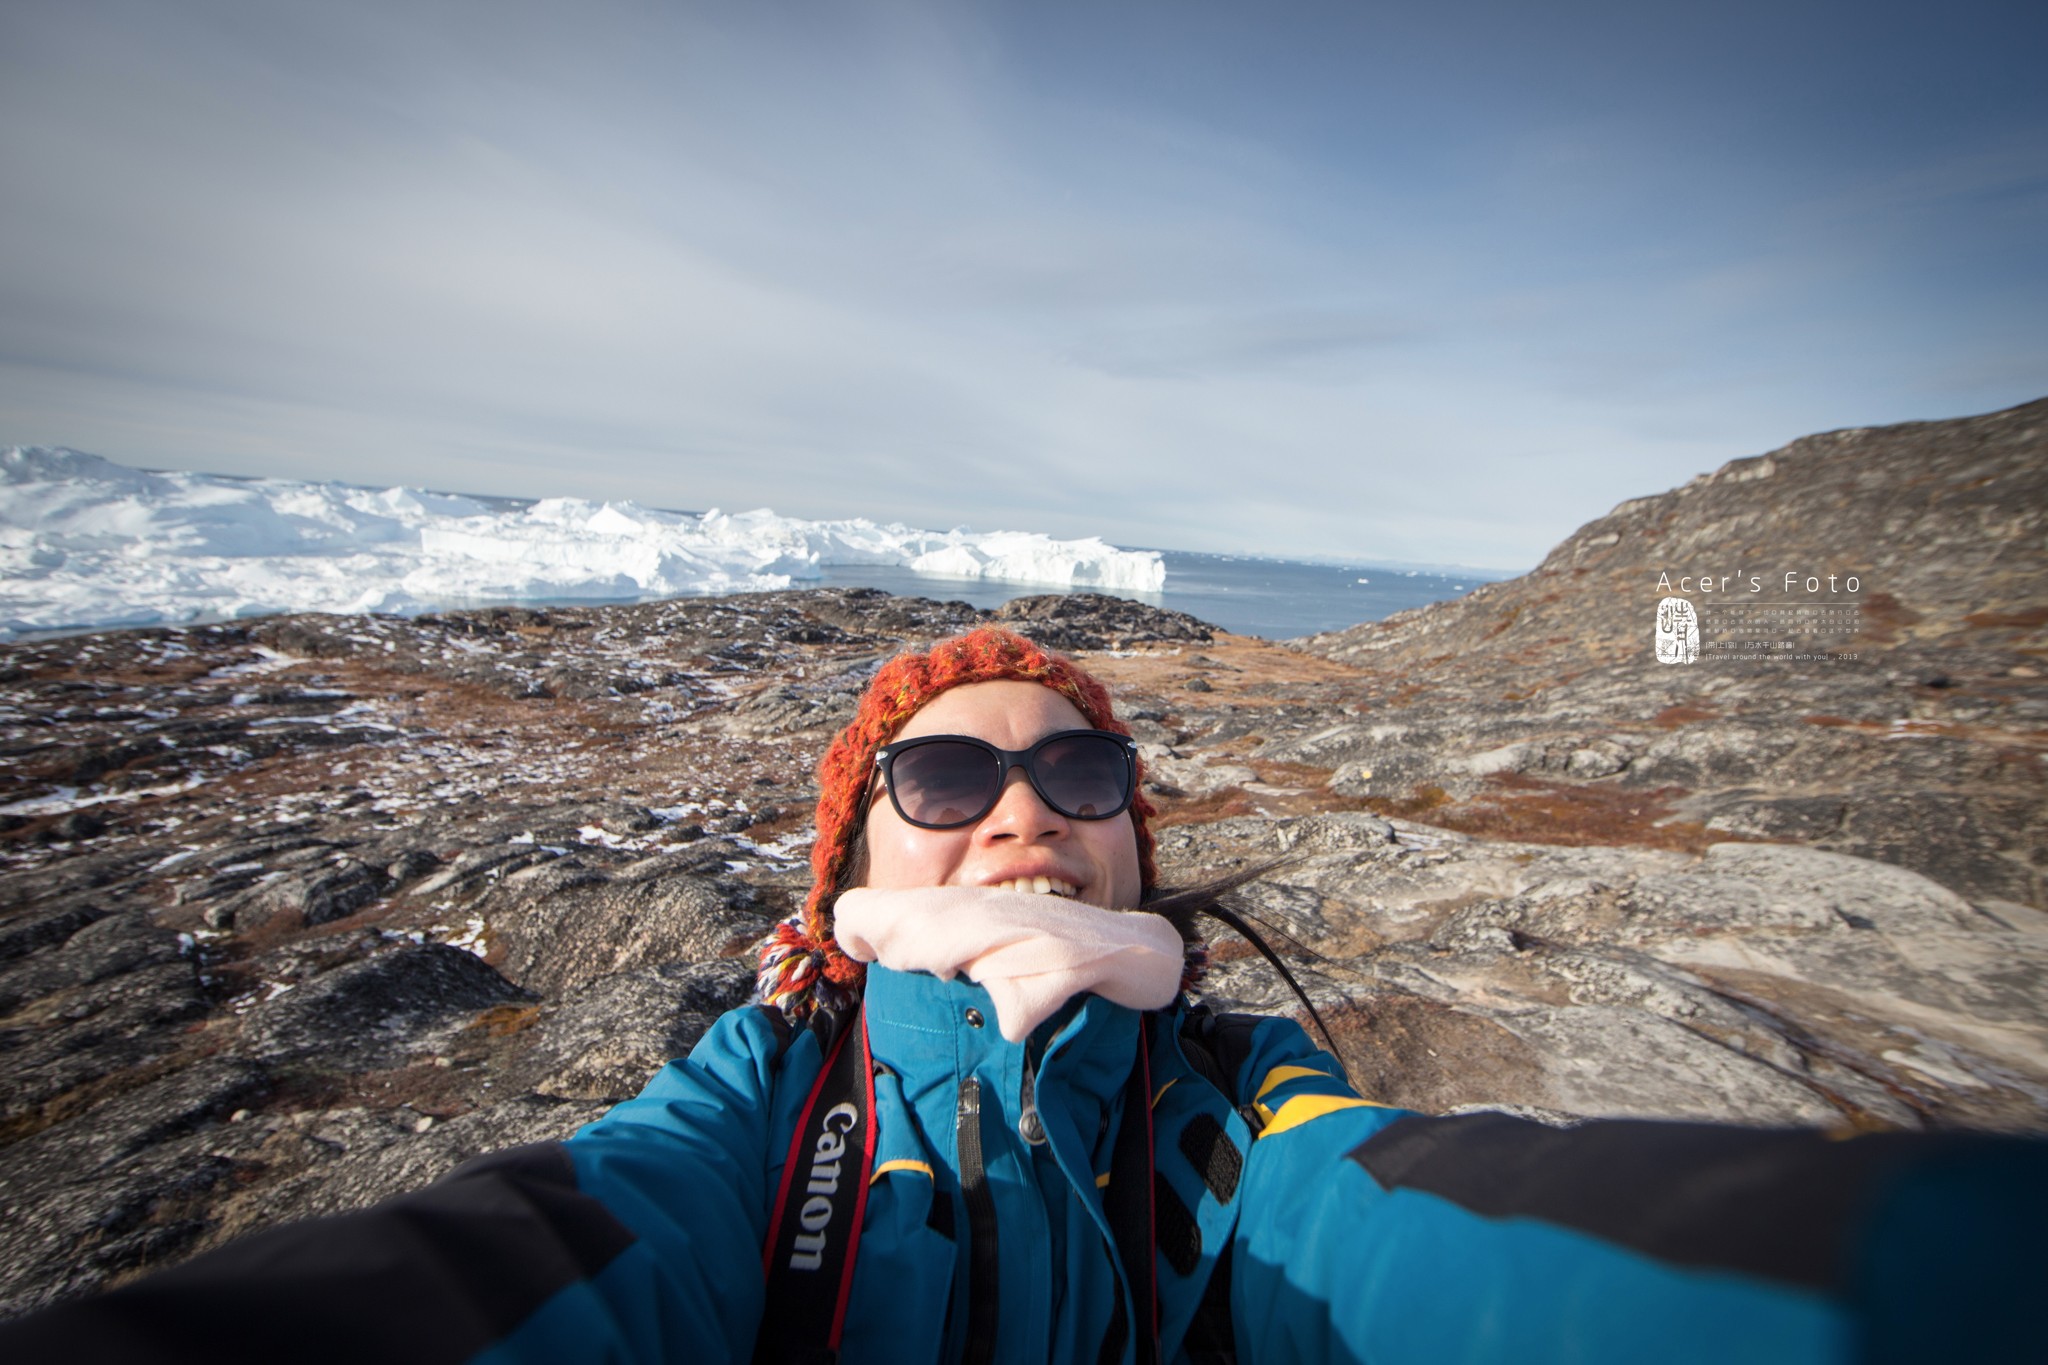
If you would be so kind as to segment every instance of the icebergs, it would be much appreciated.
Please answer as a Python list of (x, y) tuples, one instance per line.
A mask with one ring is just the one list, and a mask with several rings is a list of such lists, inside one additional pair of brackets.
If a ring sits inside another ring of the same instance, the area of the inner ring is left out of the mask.
[(299, 611), (417, 611), (469, 601), (614, 600), (785, 588), (830, 566), (883, 564), (931, 576), (1157, 593), (1166, 572), (1157, 552), (1120, 550), (1096, 538), (1064, 541), (1029, 532), (928, 531), (859, 519), (805, 522), (769, 511), (685, 513), (553, 497), (525, 505), (416, 490), (138, 471), (67, 448), (19, 447), (0, 452), (0, 639), (31, 630), (165, 623)]

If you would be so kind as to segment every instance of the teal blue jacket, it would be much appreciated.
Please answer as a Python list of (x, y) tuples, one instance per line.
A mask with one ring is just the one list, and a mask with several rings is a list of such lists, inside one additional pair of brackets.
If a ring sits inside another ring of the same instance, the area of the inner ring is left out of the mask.
[[(1095, 1361), (1127, 1285), (1103, 1202), (1140, 1026), (1149, 1029), (1160, 1232), (1157, 1266), (1161, 1359), (1173, 1361), (1222, 1251), (1230, 1249), (1230, 1311), (1240, 1359), (1257, 1362), (1838, 1362), (1867, 1357), (1897, 1333), (1873, 1298), (1881, 1270), (1858, 1259), (1871, 1194), (1930, 1162), (1926, 1143), (1693, 1125), (1611, 1122), (1562, 1131), (1493, 1114), (1434, 1120), (1363, 1100), (1292, 1020), (1262, 1020), (1226, 1096), (1199, 1074), (1181, 1047), (1179, 1008), (1144, 1016), (1088, 995), (1019, 1047), (1001, 1039), (988, 993), (974, 984), (874, 968), (867, 979), (867, 1020), (877, 1077), (878, 1148), (841, 1357), (846, 1363), (957, 1361), (965, 1349), (969, 1243), (955, 1139), (956, 1094), (969, 1076), (983, 1082), (983, 1141), (1001, 1251), (998, 1362)], [(799, 1109), (823, 1061), (816, 1037), (802, 1034), (785, 1051), (763, 1011), (728, 1014), (685, 1060), (568, 1143), (579, 1188), (602, 1199), (638, 1239), (592, 1286), (623, 1359), (657, 1359), (677, 1338), (656, 1339), (641, 1304), (660, 1302), (662, 1328), (683, 1331), (693, 1360), (747, 1360), (764, 1306), (759, 1247)], [(1213, 1141), (1198, 1170), (1185, 1137), (1216, 1124), (1240, 1163), (1234, 1183), (1216, 1179)], [(1019, 1131), (1028, 1057), (1046, 1141), (1033, 1145)], [(1889, 1236), (1924, 1275), (1930, 1249), (1909, 1229)], [(2004, 1187), (2042, 1199), (2042, 1151), (2031, 1147), (2031, 1175)], [(1995, 1279), (1996, 1245), (1949, 1248)], [(588, 1332), (592, 1314), (563, 1304), (562, 1320)], [(1966, 1170), (1985, 1170), (1983, 1154), (1966, 1142)], [(506, 1358), (537, 1358), (512, 1339)]]
[[(1136, 1343), (1115, 1324), (1150, 1316), (1132, 1297), (1103, 1203), (1142, 1028), (1150, 1038), (1160, 1360), (1179, 1360), (1195, 1309), (1226, 1259), (1230, 1330), (1242, 1362), (1583, 1364), (2047, 1359), (2037, 1291), (2048, 1278), (2048, 1143), (2017, 1139), (1894, 1133), (1851, 1138), (1714, 1125), (1603, 1120), (1564, 1130), (1488, 1112), (1435, 1118), (1368, 1103), (1290, 1020), (1260, 1020), (1224, 1088), (1207, 1081), (1182, 1045), (1183, 1005), (1144, 1016), (1089, 995), (1071, 1003), (1021, 1046), (1001, 1039), (989, 995), (974, 984), (872, 968), (865, 1003), (876, 1074), (877, 1147), (841, 1357), (846, 1363), (959, 1361), (968, 1350), (970, 1233), (956, 1138), (961, 1083), (977, 1079), (999, 1265), (995, 1361), (1133, 1361)], [(570, 1139), (481, 1158), (435, 1185), (360, 1213), (272, 1230), (103, 1295), (0, 1325), (0, 1358), (126, 1361), (733, 1362), (750, 1360), (765, 1304), (762, 1248), (785, 1154), (824, 1057), (819, 1038), (753, 1006), (732, 1011), (643, 1091)], [(1027, 1091), (1044, 1133), (1024, 1122)]]
[[(842, 1354), (845, 1363), (959, 1360), (966, 1345), (971, 1218), (960, 1189), (956, 1115), (962, 1082), (981, 1081), (981, 1137), (1001, 1260), (997, 1362), (1094, 1361), (1122, 1300), (1127, 1321), (1136, 1320), (1104, 1202), (1140, 1027), (1149, 1028), (1156, 1171), (1177, 1208), (1157, 1278), (1162, 1358), (1170, 1361), (1245, 1204), (1235, 1181), (1219, 1199), (1180, 1142), (1199, 1117), (1255, 1169), (1291, 1149), (1290, 1131), (1312, 1118), (1346, 1111), (1372, 1125), (1396, 1112), (1366, 1107), (1292, 1021), (1266, 1020), (1258, 1029), (1239, 1084), (1272, 1118), (1256, 1143), (1244, 1115), (1182, 1055), (1176, 1010), (1145, 1016), (1096, 996), (1083, 996), (1020, 1046), (1003, 1040), (989, 994), (976, 984), (874, 967), (868, 973), (865, 1014), (876, 1075), (877, 1147)], [(764, 1306), (760, 1247), (800, 1109), (824, 1060), (816, 1034), (801, 1034), (784, 1050), (769, 1015), (749, 1008), (724, 1016), (685, 1061), (670, 1065), (641, 1094), (568, 1142), (579, 1187), (599, 1196), (638, 1236), (613, 1270), (689, 1318), (698, 1360), (747, 1360)], [(1027, 1062), (1044, 1141), (1031, 1143), (1022, 1131)]]

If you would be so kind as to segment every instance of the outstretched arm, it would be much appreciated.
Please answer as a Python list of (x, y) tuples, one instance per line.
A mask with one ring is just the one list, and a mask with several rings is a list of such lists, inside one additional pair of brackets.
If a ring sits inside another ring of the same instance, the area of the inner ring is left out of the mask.
[(1840, 1140), (1815, 1132), (1617, 1120), (1560, 1129), (1496, 1113), (1434, 1118), (1395, 1110), (1342, 1107), (1260, 1137), (1247, 1164), (1245, 1208), (1234, 1250), (1233, 1306), (1239, 1349), (1247, 1361), (1500, 1362), (1810, 1362), (2038, 1358), (2048, 1338), (2030, 1306), (2048, 1268), (2039, 1231), (2048, 1217), (2048, 1143), (1973, 1135), (1876, 1134)]
[(472, 1361), (663, 1360), (744, 1361), (761, 1314), (768, 1105), (779, 1042), (758, 1011), (740, 1010), (722, 1018), (686, 1060), (666, 1067), (643, 1093), (564, 1143), (540, 1144), (479, 1158), (425, 1189), (356, 1213), (273, 1228), (107, 1293), (0, 1325), (0, 1359), (90, 1362), (234, 1362), (403, 1360), (433, 1365)]

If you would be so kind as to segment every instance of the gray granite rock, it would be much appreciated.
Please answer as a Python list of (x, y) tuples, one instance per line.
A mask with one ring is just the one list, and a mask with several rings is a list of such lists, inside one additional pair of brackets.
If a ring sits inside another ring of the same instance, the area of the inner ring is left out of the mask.
[(638, 877), (535, 879), (520, 885), (509, 880), (478, 904), (492, 924), (507, 975), (528, 988), (550, 994), (625, 971), (675, 962), (694, 963), (747, 953), (772, 927), (772, 920), (756, 907), (754, 894), (739, 883), (721, 884), (702, 877), (645, 868)]
[[(1228, 820), (1201, 831), (1173, 855), (1214, 861), (1235, 846), (1254, 858), (1284, 842), (1301, 859), (1275, 872), (1257, 897), (1269, 905), (1312, 894), (1319, 913), (1274, 916), (1321, 958), (1304, 975), (1354, 1072), (1379, 1099), (1434, 1111), (1509, 1102), (1577, 1115), (1668, 1116), (1861, 1126), (1986, 1126), (2032, 1132), (2048, 1126), (2047, 927), (2008, 925), (1928, 878), (1890, 864), (1783, 844), (1714, 844), (1704, 854), (1506, 844), (1396, 827), (1392, 841), (1321, 852), (1317, 816), (1277, 833), (1264, 821)], [(1207, 988), (1218, 1006), (1287, 1009), (1290, 997), (1248, 955), (1226, 956)]]
[(473, 954), (442, 944), (405, 944), (318, 975), (257, 1005), (243, 1022), (239, 1043), (252, 1056), (273, 1061), (317, 1059), (321, 1064), (391, 1064), (407, 1053), (433, 1049), (447, 1029), (486, 1009), (524, 998), (526, 994)]
[(746, 1003), (753, 991), (754, 972), (751, 960), (725, 959), (695, 964), (675, 962), (611, 973), (571, 992), (542, 1013), (538, 1040), (509, 1075), (530, 1085), (536, 1094), (567, 1100), (622, 1100), (636, 1094), (668, 1061), (685, 1056), (720, 1014)]

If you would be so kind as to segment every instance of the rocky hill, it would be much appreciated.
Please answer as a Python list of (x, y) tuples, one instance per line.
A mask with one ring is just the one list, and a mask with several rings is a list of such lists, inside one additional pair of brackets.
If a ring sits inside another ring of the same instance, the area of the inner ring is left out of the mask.
[(1413, 668), (1449, 661), (1548, 665), (1559, 671), (1642, 659), (1651, 638), (1652, 606), (1664, 596), (1685, 595), (1699, 607), (1767, 607), (1832, 598), (1857, 612), (1856, 642), (1875, 648), (1910, 643), (1958, 650), (2039, 651), (2048, 639), (2048, 399), (1980, 417), (1838, 431), (1803, 438), (1769, 454), (1735, 460), (1670, 492), (1629, 500), (1564, 540), (1527, 576), (1482, 586), (1466, 597), (1315, 638), (1311, 647), (1328, 656), (1385, 667)]
[[(1788, 841), (1885, 860), (1927, 874), (1998, 915), (2044, 907), (2043, 656), (2048, 653), (2048, 400), (1983, 417), (1830, 433), (1731, 464), (1667, 494), (1630, 501), (1569, 537), (1529, 576), (1483, 587), (1463, 599), (1302, 642), (1303, 648), (1363, 670), (1357, 717), (1272, 749), (1269, 756), (1335, 767), (1337, 787), (1395, 811), (1478, 833), (1507, 831), (1697, 847), (1718, 836)], [(1676, 596), (1694, 609), (1702, 638), (1696, 663), (1660, 664), (1654, 647), (1660, 604)]]
[[(1983, 1126), (2048, 1132), (2048, 931), (2039, 854), (2048, 709), (2040, 668), (2040, 405), (1987, 419), (1818, 438), (1676, 493), (1626, 506), (1571, 540), (1530, 577), (1373, 627), (1284, 648), (1108, 598), (1025, 599), (998, 615), (1084, 658), (1111, 681), (1143, 747), (1170, 878), (1287, 858), (1246, 893), (1253, 912), (1290, 939), (1354, 1078), (1374, 1098), (1436, 1111), (1502, 1105), (1549, 1118), (1622, 1113), (1857, 1127)], [(628, 1094), (749, 992), (753, 944), (802, 895), (815, 758), (883, 657), (986, 617), (965, 604), (830, 589), (597, 609), (470, 611), (423, 618), (311, 616), (0, 646), (0, 1314), (89, 1290), (281, 1219), (357, 1207), (491, 1148), (564, 1135)], [(1852, 632), (1820, 659), (1703, 650), (1692, 665), (1654, 661), (1655, 571), (1705, 569), (1660, 556), (1740, 523), (1759, 553), (1866, 577)], [(1285, 1009), (1290, 1001), (1247, 946), (1224, 941), (1208, 990), (1221, 1007)], [(1908, 509), (1881, 549), (1829, 544), (1830, 488), (1863, 520)]]

